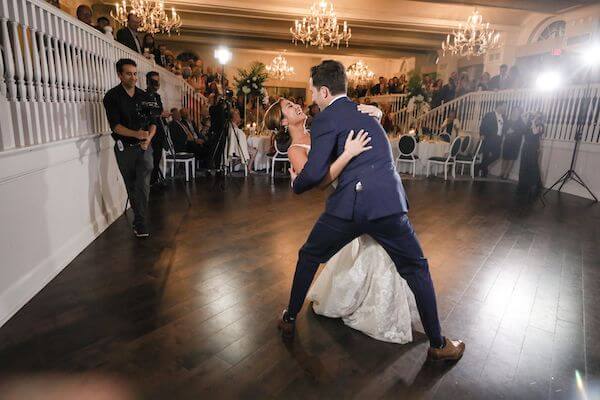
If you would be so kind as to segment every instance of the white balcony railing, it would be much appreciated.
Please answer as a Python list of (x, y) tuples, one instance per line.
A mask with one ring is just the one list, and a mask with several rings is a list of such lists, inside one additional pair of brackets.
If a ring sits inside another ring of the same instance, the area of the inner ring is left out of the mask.
[[(579, 118), (583, 126), (581, 142), (596, 144), (600, 143), (600, 85), (596, 84), (588, 89), (584, 86), (573, 86), (545, 92), (531, 89), (498, 91), (499, 92), (479, 92), (471, 93), (449, 102), (431, 111), (419, 119), (421, 126), (435, 130), (439, 128), (449, 110), (456, 110), (464, 129), (471, 132), (478, 132), (480, 123), (485, 113), (492, 111), (498, 101), (504, 101), (509, 111), (515, 106), (520, 106), (527, 112), (542, 112), (546, 119), (546, 128), (545, 139), (570, 141), (574, 139)], [(590, 101), (585, 115), (581, 115), (585, 109), (586, 99)]]
[[(480, 123), (485, 113), (492, 111), (498, 101), (504, 101), (507, 105), (509, 112), (514, 106), (519, 105), (527, 112), (542, 112), (546, 119), (546, 130), (545, 139), (570, 141), (574, 139), (579, 115), (583, 124), (582, 142), (600, 144), (600, 84), (594, 84), (588, 89), (584, 86), (573, 86), (545, 92), (531, 89), (477, 92), (467, 94), (442, 105), (417, 118), (414, 113), (409, 113), (403, 105), (406, 101), (405, 97), (401, 99), (398, 95), (378, 96), (371, 96), (371, 101), (381, 104), (392, 104), (392, 118), (397, 128), (402, 132), (406, 132), (411, 124), (418, 124), (422, 127), (435, 131), (439, 129), (450, 110), (455, 110), (464, 130), (470, 132), (478, 132)], [(585, 107), (585, 99), (589, 99), (589, 106), (585, 115), (580, 115)]]
[(104, 112), (102, 101), (105, 92), (118, 83), (114, 64), (120, 58), (132, 58), (138, 65), (138, 86), (145, 88), (145, 73), (154, 69), (161, 74), (161, 94), (165, 107), (189, 106), (193, 119), (198, 120), (201, 106), (201, 97), (182, 79), (81, 22), (62, 11), (40, 0), (1, 0), (0, 5), (0, 105), (0, 151), (58, 141), (78, 137), (109, 133), (109, 127)]

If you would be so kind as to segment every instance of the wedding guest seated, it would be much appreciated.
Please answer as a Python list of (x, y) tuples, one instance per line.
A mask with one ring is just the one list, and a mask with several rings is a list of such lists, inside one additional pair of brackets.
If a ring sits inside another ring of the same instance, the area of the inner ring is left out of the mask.
[(460, 136), (461, 129), (461, 125), (460, 121), (456, 116), (456, 110), (450, 110), (447, 117), (444, 121), (440, 127), (440, 134), (445, 133), (450, 136), (450, 141), (456, 137)]
[(181, 109), (173, 108), (171, 111), (173, 120), (169, 126), (174, 149), (177, 153), (184, 152), (193, 153), (198, 160), (202, 162), (207, 160), (208, 153), (207, 138), (201, 133), (197, 129), (194, 123), (189, 118), (189, 111), (186, 107)]

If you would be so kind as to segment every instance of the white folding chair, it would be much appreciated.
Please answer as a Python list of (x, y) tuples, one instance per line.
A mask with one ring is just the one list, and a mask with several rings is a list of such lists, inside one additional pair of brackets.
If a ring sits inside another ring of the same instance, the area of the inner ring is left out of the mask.
[(174, 175), (175, 165), (179, 163), (183, 163), (185, 168), (186, 181), (189, 181), (190, 171), (193, 178), (195, 178), (195, 157), (193, 153), (181, 152), (175, 152), (173, 155), (174, 147), (172, 139), (170, 135), (170, 131), (166, 128), (166, 137), (169, 151), (163, 149), (163, 170), (166, 177), (167, 171), (167, 166), (170, 165), (171, 167), (171, 176), (173, 179)]
[(418, 158), (418, 156), (414, 154), (416, 150), (417, 143), (415, 137), (412, 135), (402, 135), (399, 140), (398, 145), (399, 151), (400, 153), (396, 161), (397, 166), (402, 163), (412, 164), (412, 172), (413, 178), (416, 174), (416, 165)]
[(465, 165), (470, 165), (470, 175), (473, 180), (475, 176), (475, 168), (476, 164), (481, 164), (481, 149), (483, 141), (481, 138), (478, 141), (474, 152), (470, 154), (464, 155), (457, 155), (456, 160), (456, 164), (461, 166), (461, 174), (463, 174)]
[(427, 165), (427, 177), (429, 177), (432, 164), (433, 165), (444, 165), (444, 179), (447, 180), (448, 167), (451, 166), (452, 168), (452, 177), (455, 178), (455, 159), (460, 150), (461, 146), (461, 137), (456, 137), (452, 142), (450, 146), (450, 150), (445, 157), (429, 157)]
[(277, 162), (283, 162), (288, 163), (290, 162), (288, 156), (287, 152), (281, 151), (280, 151), (278, 147), (277, 140), (275, 140), (274, 143), (275, 150), (275, 154), (273, 156), (269, 156), (270, 159), (271, 157), (271, 178), (274, 178), (275, 164)]

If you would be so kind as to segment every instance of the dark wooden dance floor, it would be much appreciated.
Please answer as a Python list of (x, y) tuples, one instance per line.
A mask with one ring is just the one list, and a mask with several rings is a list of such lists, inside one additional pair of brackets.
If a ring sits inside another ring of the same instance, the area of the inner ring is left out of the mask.
[(123, 379), (145, 399), (281, 398), (292, 399), (390, 398), (481, 399), (591, 399), (600, 397), (600, 207), (577, 196), (550, 194), (547, 206), (528, 204), (514, 195), (515, 186), (511, 183), (427, 180), (406, 181), (412, 220), (431, 265), (445, 335), (466, 340), (466, 356), (456, 365), (437, 366), (424, 363), (428, 343), (420, 332), (412, 344), (400, 346), (376, 341), (332, 319), (317, 316), (304, 307), (298, 326), (298, 337), (293, 347), (282, 344), (274, 325), (287, 299), (297, 251), (322, 208), (326, 193), (317, 191), (296, 197), (289, 191), (289, 180), (253, 176), (228, 180), (224, 191), (209, 178), (200, 178), (190, 186), (192, 206), (188, 208), (182, 182), (152, 196), (152, 238), (142, 242), (132, 237), (128, 221), (122, 216), (0, 330), (0, 373), (3, 378), (50, 372), (75, 373), (94, 371)]

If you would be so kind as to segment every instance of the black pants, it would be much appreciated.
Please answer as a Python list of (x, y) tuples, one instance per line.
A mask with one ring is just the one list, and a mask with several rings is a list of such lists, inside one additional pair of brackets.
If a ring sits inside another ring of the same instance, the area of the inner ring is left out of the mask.
[(121, 152), (116, 144), (115, 146), (115, 153), (118, 166), (123, 178), (125, 185), (134, 214), (134, 226), (145, 225), (147, 222), (147, 211), (150, 180), (153, 164), (153, 151), (151, 146), (145, 151), (138, 145), (131, 146), (125, 145)]
[(196, 159), (199, 161), (201, 165), (206, 166), (208, 158), (209, 153), (207, 144), (199, 144), (195, 142), (191, 141), (186, 141), (186, 151), (194, 154)]
[(492, 135), (485, 138), (482, 147), (482, 160), (480, 168), (484, 176), (486, 176), (490, 165), (499, 159), (501, 154), (501, 150), (502, 138), (496, 135)]
[(300, 311), (320, 263), (325, 263), (344, 246), (355, 238), (363, 234), (368, 234), (384, 248), (394, 262), (398, 272), (407, 282), (415, 296), (417, 306), (425, 332), (433, 346), (441, 346), (443, 342), (438, 316), (434, 289), (430, 274), (427, 260), (424, 256), (418, 240), (406, 214), (397, 214), (371, 221), (359, 217), (352, 221), (346, 220), (324, 213), (320, 217), (300, 251), (292, 287), (288, 312), (293, 319)]
[(159, 179), (160, 175), (160, 163), (162, 159), (164, 143), (164, 140), (157, 134), (153, 139), (151, 143), (152, 144), (153, 158), (153, 166), (150, 183), (152, 184), (156, 183)]

